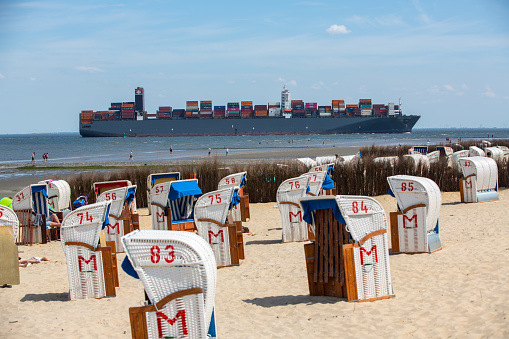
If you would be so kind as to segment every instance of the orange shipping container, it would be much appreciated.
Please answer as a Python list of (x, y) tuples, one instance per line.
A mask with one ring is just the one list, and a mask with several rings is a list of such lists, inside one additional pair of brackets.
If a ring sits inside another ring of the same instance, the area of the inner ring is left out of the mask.
[(360, 106), (357, 104), (347, 104), (346, 107), (357, 108)]

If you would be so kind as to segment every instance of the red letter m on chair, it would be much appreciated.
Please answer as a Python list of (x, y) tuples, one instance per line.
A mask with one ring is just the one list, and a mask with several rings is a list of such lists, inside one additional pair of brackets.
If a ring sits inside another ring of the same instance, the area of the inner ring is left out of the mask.
[[(113, 225), (109, 224), (106, 226), (107, 232), (107, 234), (110, 234), (110, 228), (113, 232), (114, 231), (116, 227), (117, 231), (117, 234), (121, 233), (120, 232), (119, 226), (119, 222), (116, 222), (116, 224), (112, 226)], [(113, 234), (115, 234), (114, 232)]]
[(157, 213), (156, 211), (156, 218), (157, 222), (164, 222), (165, 220), (165, 218), (164, 211), (160, 213)]
[(465, 180), (465, 187), (468, 188), (472, 188), (472, 181), (470, 180)]
[(377, 252), (376, 245), (373, 245), (369, 251), (368, 251), (363, 247), (360, 248), (361, 265), (364, 265), (364, 254), (365, 254), (370, 257), (371, 253), (374, 253), (375, 262), (378, 263)]
[(290, 211), (289, 214), (289, 218), (290, 222), (295, 222), (293, 221), (292, 220), (292, 216), (294, 220), (296, 218), (298, 217), (298, 218), (297, 222), (301, 222), (302, 220), (302, 211), (299, 210), (297, 213), (294, 213)]
[(157, 320), (158, 332), (159, 338), (163, 337), (162, 323), (162, 319), (163, 319), (171, 325), (173, 325), (178, 319), (179, 318), (181, 319), (183, 336), (184, 335), (188, 335), (188, 331), (187, 327), (186, 320), (185, 310), (182, 310), (178, 311), (175, 317), (170, 319), (162, 312), (156, 312)]
[(208, 232), (209, 238), (209, 243), (212, 244), (212, 236), (216, 237), (217, 238), (220, 234), (221, 236), (221, 242), (224, 242), (224, 239), (223, 230), (218, 231), (218, 232), (216, 235), (213, 231), (209, 230)]
[(84, 259), (84, 257), (82, 256), (78, 256), (79, 268), (80, 273), (82, 270), (82, 261), (86, 263), (84, 264), (89, 264), (92, 260), (93, 262), (93, 266), (95, 271), (97, 271), (97, 267), (96, 256), (95, 254), (91, 256), (89, 260)]
[[(410, 218), (405, 215), (403, 215), (403, 228), (413, 228), (417, 228), (418, 226), (417, 219), (417, 215), (415, 215), (411, 217)], [(412, 220), (414, 225), (415, 226), (409, 226), (412, 224)], [(409, 225), (408, 227), (407, 226), (407, 220)]]

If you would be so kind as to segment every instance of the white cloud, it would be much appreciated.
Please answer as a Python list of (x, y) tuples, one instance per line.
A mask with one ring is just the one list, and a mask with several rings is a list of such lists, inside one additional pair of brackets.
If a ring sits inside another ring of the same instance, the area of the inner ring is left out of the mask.
[(465, 84), (462, 84), (461, 87), (462, 89), (467, 90), (470, 88)]
[(433, 86), (433, 87), (426, 90), (427, 92), (431, 94), (435, 94), (440, 92), (439, 87), (437, 85)]
[(352, 32), (345, 27), (347, 26), (334, 24), (327, 28), (326, 32), (332, 35), (341, 34), (347, 34)]
[(1, 72), (0, 74), (0, 79), (6, 78), (5, 77)]
[(455, 90), (453, 86), (449, 85), (444, 85), (444, 87), (445, 89), (450, 91), (455, 92)]
[(492, 98), (496, 96), (492, 89), (487, 85), (486, 88), (485, 92), (483, 94), (484, 96)]
[(361, 26), (365, 26), (366, 24), (373, 25), (373, 22), (367, 17), (355, 15), (356, 16), (352, 16), (346, 19), (347, 22), (350, 23)]
[(36, 78), (34, 77), (30, 77), (30, 81), (36, 81)]
[(375, 20), (379, 25), (386, 26), (400, 26), (405, 25), (405, 23), (402, 18), (397, 16), (392, 15), (388, 15), (386, 16), (376, 17)]
[(284, 78), (280, 77), (277, 79), (277, 81), (282, 82), (286, 82), (286, 80)]
[(288, 82), (288, 85), (297, 86), (297, 84), (296, 80), (292, 80)]
[(311, 86), (312, 89), (320, 90), (325, 88), (325, 85), (323, 81), (320, 81), (316, 83)]
[(87, 72), (92, 73), (101, 72), (105, 72), (104, 70), (99, 68), (86, 66), (78, 66), (74, 67), (75, 70)]
[(427, 14), (422, 7), (419, 1), (418, 0), (414, 0), (414, 2), (413, 3), (416, 9), (419, 13), (418, 18), (419, 16), (420, 21), (426, 24), (431, 23), (433, 20)]

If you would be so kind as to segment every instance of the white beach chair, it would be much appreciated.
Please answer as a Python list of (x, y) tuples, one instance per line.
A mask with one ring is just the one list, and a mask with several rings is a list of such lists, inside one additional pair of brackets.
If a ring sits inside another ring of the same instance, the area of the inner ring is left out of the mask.
[(316, 196), (321, 195), (321, 193), (322, 185), (326, 177), (327, 172), (323, 171), (324, 172), (310, 172), (303, 174), (309, 177), (308, 186), (308, 191), (305, 193), (312, 196)]
[(505, 167), (508, 164), (509, 160), (509, 147), (505, 146), (495, 146), (498, 148), (502, 150), (504, 155), (503, 158), (502, 162)]
[(486, 156), (484, 151), (480, 148), (476, 146), (470, 146), (469, 149), (469, 157), (479, 156), (480, 157), (484, 157)]
[(197, 229), (194, 223), (194, 206), (197, 199), (203, 194), (198, 184), (198, 179), (189, 179), (187, 180), (182, 180), (170, 182), (168, 197), (169, 204), (168, 219), (167, 223), (170, 230), (187, 231), (193, 232)]
[(385, 157), (378, 157), (374, 158), (374, 162), (378, 164), (385, 164), (390, 166), (393, 167), (398, 163), (399, 159), (399, 157), (397, 156), (389, 156)]
[(105, 240), (108, 242), (115, 242), (115, 252), (123, 252), (123, 248), (121, 245), (121, 237), (135, 229), (134, 228), (132, 220), (131, 210), (132, 204), (134, 200), (136, 191), (136, 185), (116, 188), (105, 191), (99, 195), (96, 202), (101, 202), (106, 201), (111, 202), (111, 206), (109, 210), (109, 222), (105, 229)]
[(116, 269), (116, 258), (113, 254), (111, 247), (98, 247), (101, 231), (108, 222), (108, 214), (111, 202), (100, 202), (94, 204), (90, 204), (77, 209), (68, 214), (63, 220), (61, 228), (61, 242), (66, 257), (71, 300), (93, 298), (112, 297), (116, 295), (115, 286), (118, 286), (118, 273)]
[(329, 164), (331, 163), (335, 163), (336, 161), (337, 160), (335, 155), (331, 155), (333, 156), (320, 156), (316, 157), (316, 166)]
[(469, 150), (460, 150), (462, 151), (457, 151), (452, 154), (451, 159), (451, 163), (453, 168), (457, 168), (459, 165), (459, 158), (466, 157), (470, 156), (469, 155)]
[(436, 148), (440, 153), (440, 157), (451, 157), (454, 152), (453, 148), (452, 147), (444, 146), (437, 146)]
[[(166, 181), (153, 185), (150, 190), (150, 199), (149, 210), (151, 211), (152, 221), (152, 230), (169, 230), (171, 229), (168, 224), (169, 201), (168, 197), (170, 188), (170, 181)], [(171, 214), (170, 217), (171, 220)]]
[(412, 162), (414, 166), (415, 171), (416, 170), (421, 166), (424, 168), (429, 168), (430, 166), (430, 161), (428, 157), (419, 153), (415, 153), (413, 154), (403, 155), (403, 158), (408, 160)]
[[(159, 184), (160, 184), (171, 181), (180, 180), (180, 172), (168, 172), (166, 173), (156, 173), (150, 174), (147, 178), (147, 199), (148, 205), (150, 208), (151, 204), (151, 191), (153, 187)], [(150, 216), (151, 214), (151, 210), (149, 207), (148, 212)]]
[(437, 163), (439, 161), (440, 155), (440, 151), (437, 150), (426, 154), (426, 158), (427, 156), (429, 160), (429, 163)]
[(410, 152), (407, 154), (419, 154), (426, 155), (428, 152), (428, 146), (414, 146), (410, 148), (409, 148), (408, 152)]
[(438, 221), (441, 202), (441, 198), (440, 189), (433, 180), (427, 178), (404, 175), (395, 175), (387, 178), (392, 194), (397, 200), (399, 212), (390, 212), (391, 230), (391, 240), (393, 253), (421, 253), (425, 252), (432, 253), (441, 249), (441, 243), (439, 237)]
[(308, 157), (304, 157), (306, 158), (297, 158), (297, 162), (298, 161), (306, 166), (316, 166), (317, 164), (318, 163), (314, 160)]
[(487, 157), (491, 158), (494, 160), (498, 163), (503, 163), (504, 157), (504, 151), (501, 149), (497, 147), (487, 147), (484, 149), (486, 156)]
[(6, 206), (0, 205), (0, 226), (7, 226), (12, 227), (12, 235), (14, 239), (14, 242), (16, 242), (18, 235), (19, 224), (19, 220), (15, 212), (10, 208)]
[(309, 182), (309, 175), (302, 175), (302, 176), (285, 180), (278, 188), (276, 198), (279, 210), (280, 210), (282, 221), (282, 242), (302, 241), (310, 239), (312, 235), (309, 231), (307, 223), (303, 221), (301, 208), (298, 202), (300, 198), (304, 197), (306, 194)]
[(217, 275), (216, 265), (213, 252), (209, 244), (201, 237), (190, 232), (186, 232), (151, 230), (144, 230), (133, 232), (123, 237), (122, 241), (131, 264), (143, 284), (150, 306), (130, 307), (131, 329), (133, 338), (159, 338), (163, 337), (182, 338), (207, 338), (207, 329), (212, 337), (216, 337), (215, 333), (210, 333), (211, 328), (215, 330), (215, 324), (213, 314)]
[(460, 190), (461, 202), (479, 202), (497, 200), (499, 199), (498, 190), (498, 168), (496, 163), (492, 158), (482, 157), (469, 157), (467, 158), (459, 158), (459, 164), (464, 178), (459, 180)]
[(71, 190), (69, 184), (65, 180), (57, 179), (47, 179), (49, 180), (40, 181), (39, 184), (46, 184), (48, 191), (48, 205), (56, 212), (61, 212), (64, 217), (71, 209)]
[(34, 243), (47, 243), (46, 219), (48, 215), (47, 187), (46, 184), (33, 184), (26, 187), (15, 195), (12, 202), (12, 208), (18, 217), (20, 224), (20, 229), (18, 232), (17, 245), (31, 245)]
[(250, 218), (249, 201), (249, 195), (244, 194), (244, 187), (247, 182), (247, 172), (239, 172), (227, 176), (221, 179), (218, 185), (218, 190), (228, 187), (238, 187), (238, 196), (240, 199), (240, 203), (234, 205), (234, 207), (229, 211), (232, 217), (232, 221), (239, 221), (246, 222)]
[[(317, 195), (336, 195), (336, 189), (334, 181), (331, 178), (334, 172), (334, 163), (328, 163), (330, 164), (318, 165), (313, 167), (309, 170), (307, 174), (310, 178), (310, 184), (309, 182), (310, 190), (307, 194), (311, 193)], [(317, 186), (315, 183), (321, 180), (321, 185), (319, 186), (318, 193), (315, 193), (316, 187)], [(322, 180), (321, 175), (315, 175), (316, 173), (320, 173), (322, 172), (326, 173)]]
[[(97, 198), (103, 193), (109, 190), (110, 190), (123, 187), (133, 186), (130, 180), (115, 180), (113, 181), (97, 182), (93, 183), (92, 189), (93, 189), (95, 196), (96, 201), (97, 203)], [(133, 214), (137, 214), (137, 207), (136, 198), (134, 198), (134, 199), (132, 203)]]
[(304, 220), (312, 226), (315, 236), (314, 243), (304, 244), (308, 279), (309, 290), (311, 295), (324, 295), (345, 298), (349, 301), (371, 301), (393, 297), (389, 261), (387, 237), (387, 220), (382, 206), (374, 199), (362, 196), (337, 196), (304, 197), (299, 200), (302, 209)]
[(218, 267), (222, 267), (235, 265), (239, 265), (241, 259), (244, 259), (244, 248), (241, 221), (234, 221), (228, 223), (228, 217), (229, 211), (232, 207), (232, 200), (238, 198), (237, 187), (225, 187), (225, 188), (207, 193), (201, 196), (197, 201), (195, 205), (194, 218), (198, 234), (208, 242), (213, 250)]

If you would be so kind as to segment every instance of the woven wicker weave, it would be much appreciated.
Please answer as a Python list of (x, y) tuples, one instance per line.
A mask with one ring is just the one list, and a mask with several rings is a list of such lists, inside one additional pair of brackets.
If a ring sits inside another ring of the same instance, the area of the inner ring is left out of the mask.
[(11, 209), (9, 207), (0, 205), (0, 226), (12, 226), (12, 232), (14, 240), (15, 242), (16, 240), (18, 235), (19, 221), (17, 216), (15, 212)]
[[(133, 231), (122, 238), (122, 243), (131, 262), (142, 282), (148, 297), (153, 305), (157, 303), (172, 293), (192, 288), (203, 288), (205, 319), (196, 323), (210, 324), (214, 303), (217, 275), (216, 264), (212, 250), (208, 243), (200, 236), (190, 232), (149, 230)], [(188, 317), (199, 317), (199, 314), (188, 314)], [(172, 311), (173, 317), (176, 311)]]
[(246, 172), (240, 172), (238, 173), (232, 174), (225, 177), (221, 179), (218, 185), (218, 189), (222, 189), (228, 187), (233, 187), (238, 186), (239, 188), (242, 182), (242, 178), (248, 173)]
[(282, 242), (303, 241), (309, 239), (308, 232), (307, 223), (303, 221), (301, 208), (298, 204), (300, 198), (306, 195), (309, 179), (309, 175), (302, 175), (302, 176), (285, 180), (278, 188), (276, 197), (282, 220)]
[(66, 216), (63, 221), (61, 227), (61, 241), (66, 258), (67, 263), (70, 292), (70, 296), (72, 300), (88, 298), (99, 298), (106, 296), (103, 266), (102, 253), (83, 246), (69, 245), (65, 244), (75, 242), (85, 244), (95, 248), (99, 242), (100, 232), (111, 202), (102, 202), (84, 206), (73, 211)]
[(194, 219), (199, 235), (209, 243), (214, 253), (216, 262), (218, 266), (228, 266), (232, 264), (232, 259), (230, 253), (230, 236), (228, 228), (223, 226), (227, 223), (228, 213), (235, 187), (227, 187), (222, 189), (206, 193), (197, 200), (194, 213)]

